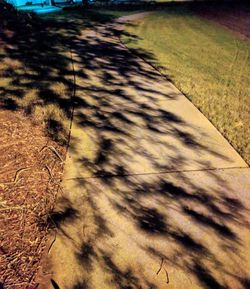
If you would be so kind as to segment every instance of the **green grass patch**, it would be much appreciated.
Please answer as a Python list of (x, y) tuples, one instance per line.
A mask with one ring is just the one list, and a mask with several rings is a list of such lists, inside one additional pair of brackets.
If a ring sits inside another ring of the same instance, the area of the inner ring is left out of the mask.
[(205, 115), (229, 141), (248, 163), (250, 163), (250, 146), (249, 142), (250, 130), (250, 59), (249, 55), (250, 51), (250, 43), (242, 40), (228, 30), (220, 26), (206, 20), (196, 15), (188, 6), (173, 7), (161, 12), (156, 12), (145, 18), (137, 21), (132, 25), (127, 25), (127, 31), (131, 36), (123, 36), (123, 40), (128, 47), (137, 50), (141, 50), (152, 53), (153, 57), (147, 59), (165, 75), (169, 77), (174, 83)]
[(84, 10), (83, 8), (79, 7), (77, 8), (79, 9), (68, 9), (53, 13), (44, 14), (40, 15), (41, 18), (45, 20), (50, 20), (54, 19), (56, 21), (69, 21), (69, 19), (81, 22), (81, 24), (86, 25), (90, 23), (93, 25), (100, 23), (107, 22), (119, 17), (128, 15), (140, 12), (139, 10), (128, 10), (110, 9), (104, 8), (106, 9), (92, 9)]

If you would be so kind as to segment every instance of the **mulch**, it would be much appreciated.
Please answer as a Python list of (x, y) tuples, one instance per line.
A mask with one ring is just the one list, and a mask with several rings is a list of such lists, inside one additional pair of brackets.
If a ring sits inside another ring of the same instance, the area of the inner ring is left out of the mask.
[(49, 228), (48, 221), (50, 213), (53, 209), (57, 192), (60, 188), (60, 184), (62, 177), (63, 167), (63, 163), (66, 153), (66, 148), (61, 146), (47, 136), (42, 125), (34, 124), (30, 118), (20, 111), (12, 111), (4, 109), (0, 109), (0, 165), (1, 163), (0, 172), (0, 288), (11, 289), (28, 289), (36, 288), (35, 277), (36, 273), (39, 269), (39, 263), (46, 244), (46, 238)]

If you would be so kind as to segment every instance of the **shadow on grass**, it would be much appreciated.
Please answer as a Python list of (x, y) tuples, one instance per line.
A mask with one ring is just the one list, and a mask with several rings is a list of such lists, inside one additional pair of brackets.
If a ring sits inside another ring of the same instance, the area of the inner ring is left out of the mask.
[[(47, 15), (40, 18), (32, 14), (27, 14), (13, 10), (12, 14), (5, 16), (14, 19), (9, 19), (6, 25), (6, 29), (0, 31), (0, 40), (2, 44), (0, 52), (1, 66), (1, 73), (0, 104), (2, 108), (9, 110), (22, 110), (28, 115), (32, 115), (32, 119), (38, 123), (44, 123), (46, 131), (48, 135), (62, 144), (67, 143), (69, 123), (71, 115), (73, 103), (73, 96), (75, 102), (81, 105), (81, 101), (74, 94), (74, 86), (75, 88), (72, 55), (73, 42), (81, 32), (82, 29), (88, 28), (92, 28), (96, 25), (110, 21), (114, 16), (93, 11), (67, 11), (54, 15)], [(86, 79), (87, 75), (82, 74), (81, 77)], [(20, 21), (23, 17), (26, 21)]]
[[(232, 258), (238, 258), (242, 239), (234, 231), (235, 226), (240, 226), (244, 229), (250, 227), (244, 215), (247, 210), (241, 200), (234, 199), (231, 187), (212, 170), (206, 170), (202, 177), (207, 178), (216, 185), (214, 188), (195, 182), (183, 173), (178, 173), (178, 181), (162, 176), (146, 177), (141, 174), (136, 175), (130, 164), (146, 163), (153, 171), (164, 172), (178, 168), (183, 169), (190, 160), (187, 154), (181, 154), (180, 146), (198, 156), (207, 154), (218, 159), (230, 163), (231, 159), (201, 143), (196, 134), (197, 125), (190, 126), (183, 118), (157, 103), (158, 98), (172, 102), (179, 98), (179, 93), (167, 93), (158, 89), (155, 84), (162, 81), (161, 76), (143, 63), (141, 59), (130, 52), (121, 45), (118, 39), (123, 32), (114, 25), (106, 25), (111, 18), (98, 13), (84, 18), (79, 11), (49, 17), (36, 23), (36, 26), (22, 33), (18, 31), (13, 35), (6, 31), (0, 36), (4, 44), (0, 58), (5, 61), (5, 69), (1, 70), (2, 77), (6, 79), (6, 85), (0, 88), (1, 106), (10, 110), (24, 109), (27, 114), (44, 121), (51, 137), (57, 138), (64, 144), (67, 140), (67, 126), (64, 122), (69, 122), (73, 103), (75, 108), (74, 124), (91, 139), (92, 148), (95, 152), (94, 157), (89, 157), (85, 150), (77, 147), (79, 140), (72, 137), (69, 150), (79, 164), (78, 178), (75, 182), (81, 193), (77, 199), (71, 200), (73, 191), (58, 199), (56, 211), (51, 214), (51, 221), (56, 227), (65, 244), (72, 247), (75, 262), (88, 271), (89, 280), (81, 280), (71, 285), (72, 289), (91, 288), (91, 276), (97, 262), (118, 289), (141, 288), (157, 288), (153, 281), (144, 276), (139, 269), (129, 265), (123, 268), (116, 263), (115, 254), (107, 245), (118, 233), (110, 222), (109, 210), (129, 223), (139, 241), (134, 241), (136, 249), (143, 257), (158, 261), (163, 258), (167, 261), (169, 266), (180, 269), (196, 278), (203, 288), (212, 289), (216, 288), (225, 289), (229, 286), (215, 274), (215, 269), (237, 282), (249, 284), (246, 270), (241, 267), (242, 277), (237, 276), (228, 269), (207, 243), (193, 234), (191, 228), (208, 235), (219, 248), (219, 252), (225, 249)], [(167, 256), (162, 248), (155, 248), (149, 240), (164, 240), (166, 246), (172, 246), (171, 254)], [(209, 162), (198, 158), (194, 162), (202, 170), (210, 166)], [(91, 234), (79, 234), (83, 231), (83, 225), (91, 225)], [(92, 223), (84, 224), (88, 210), (91, 210)], [(79, 229), (76, 236), (72, 235), (68, 230), (70, 225)], [(154, 59), (153, 55), (143, 51), (136, 51), (144, 57)], [(83, 169), (88, 171), (91, 181), (80, 175)], [(61, 288), (56, 279), (51, 283), (56, 288)], [(84, 201), (79, 198), (86, 192), (87, 196)], [(82, 34), (82, 27), (90, 29)], [(179, 216), (183, 223), (177, 221)], [(206, 136), (206, 131), (201, 137)]]

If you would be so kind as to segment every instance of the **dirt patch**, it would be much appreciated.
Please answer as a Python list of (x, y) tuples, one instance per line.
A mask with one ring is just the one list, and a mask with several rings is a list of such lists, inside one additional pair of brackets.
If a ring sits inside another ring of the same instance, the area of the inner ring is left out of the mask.
[(214, 21), (233, 31), (239, 35), (242, 39), (245, 39), (250, 40), (250, 6), (246, 5), (247, 4), (243, 5), (235, 4), (237, 5), (228, 4), (228, 6), (219, 7), (215, 9), (215, 7), (207, 7), (203, 9), (199, 9), (199, 14), (204, 17), (212, 21)]
[(62, 175), (63, 165), (63, 158), (65, 157), (66, 149), (47, 137), (42, 126), (33, 124), (32, 120), (19, 111), (12, 111), (0, 109), (0, 129), (1, 133), (0, 156), (0, 162), (2, 165), (0, 169), (0, 274), (0, 287), (15, 289), (18, 288), (35, 288), (34, 276), (39, 267), (39, 263), (46, 241), (46, 237), (48, 229), (47, 220), (49, 212), (51, 212), (60, 183)]

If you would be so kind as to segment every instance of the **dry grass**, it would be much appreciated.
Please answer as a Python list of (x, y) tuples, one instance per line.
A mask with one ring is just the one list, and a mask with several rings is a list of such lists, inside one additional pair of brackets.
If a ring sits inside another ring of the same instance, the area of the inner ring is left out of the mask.
[(113, 11), (109, 10), (84, 12), (80, 10), (72, 11), (65, 11), (44, 15), (37, 17), (38, 26), (31, 29), (29, 28), (27, 32), (19, 31), (14, 32), (6, 30), (0, 40), (3, 45), (0, 46), (0, 102), (6, 108), (13, 110), (22, 110), (29, 116), (34, 123), (42, 124), (47, 134), (62, 145), (66, 145), (68, 134), (68, 126), (71, 113), (71, 98), (73, 94), (74, 80), (72, 57), (71, 53), (72, 45), (71, 40), (76, 38), (80, 34), (80, 30), (86, 27), (93, 27), (99, 23), (109, 21), (116, 17), (134, 12), (128, 11)]
[(250, 97), (250, 59), (249, 55), (250, 51), (250, 46), (249, 42), (242, 40), (228, 30), (220, 26), (201, 18), (192, 12), (189, 8), (184, 6), (184, 8), (180, 6), (170, 8), (162, 12), (157, 12), (143, 19), (137, 21), (134, 26), (131, 25), (127, 27), (127, 31), (138, 38), (126, 36), (122, 40), (131, 48), (146, 50), (154, 55), (155, 59), (147, 59), (154, 65), (164, 74), (171, 78), (171, 79), (180, 90), (185, 93), (188, 97), (209, 119), (228, 140), (249, 164), (250, 162), (250, 146), (248, 141), (250, 133)]
[[(35, 124), (39, 124), (43, 126), (46, 133), (61, 144), (66, 144), (68, 132), (69, 120), (68, 108), (62, 107), (60, 104), (61, 101), (66, 100), (70, 101), (72, 94), (72, 87), (67, 84), (71, 82), (70, 77), (64, 76), (61, 82), (55, 82), (52, 80), (58, 78), (57, 71), (54, 75), (50, 74), (49, 77), (53, 79), (50, 81), (41, 77), (41, 80), (38, 71), (33, 71), (26, 67), (22, 62), (8, 57), (4, 58), (4, 51), (5, 45), (0, 53), (4, 60), (0, 64), (0, 71), (3, 77), (0, 80), (0, 99), (3, 105), (6, 108), (13, 110), (22, 110)], [(44, 65), (43, 71), (50, 70), (50, 67), (45, 67)], [(32, 52), (39, 53), (37, 50)], [(51, 63), (51, 67), (53, 68), (53, 63)], [(66, 68), (70, 71), (70, 67)]]

